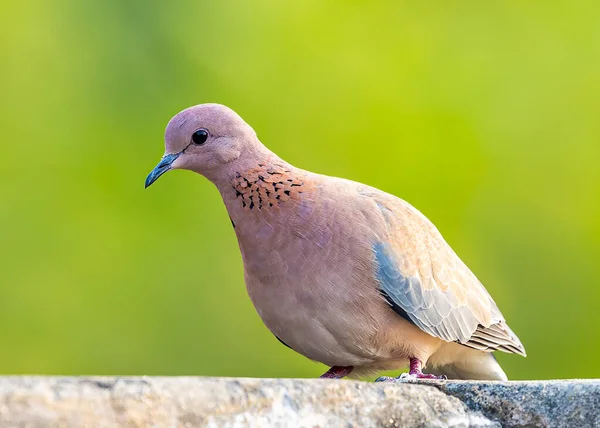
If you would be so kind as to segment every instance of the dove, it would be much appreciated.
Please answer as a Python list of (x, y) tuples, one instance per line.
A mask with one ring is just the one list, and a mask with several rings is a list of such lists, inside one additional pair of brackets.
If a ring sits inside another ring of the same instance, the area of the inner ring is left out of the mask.
[(217, 104), (201, 104), (183, 110), (171, 119), (165, 131), (165, 154), (144, 182), (146, 188), (168, 171), (180, 169), (193, 171), (205, 177), (216, 186), (226, 207), (237, 238), (243, 262), (247, 293), (265, 325), (279, 341), (304, 356), (331, 367), (321, 378), (365, 377), (383, 371), (410, 368), (401, 379), (463, 379), (506, 380), (507, 376), (493, 356), (493, 350), (526, 356), (524, 347), (508, 325), (488, 291), (451, 248), (434, 225), (420, 212), (402, 199), (370, 186), (345, 179), (318, 174), (294, 166), (283, 160), (261, 143), (252, 127), (230, 108)]

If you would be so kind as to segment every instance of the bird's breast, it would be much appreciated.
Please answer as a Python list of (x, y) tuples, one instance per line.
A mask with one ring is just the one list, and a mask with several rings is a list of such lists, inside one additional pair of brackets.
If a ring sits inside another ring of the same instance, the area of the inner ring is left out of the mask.
[[(226, 203), (233, 221), (243, 259), (246, 285), (250, 297), (264, 323), (277, 336), (295, 350), (312, 359), (333, 365), (361, 365), (367, 363), (377, 352), (369, 348), (375, 336), (388, 321), (385, 303), (379, 293), (375, 276), (373, 244), (376, 239), (371, 216), (376, 212), (356, 202), (356, 190), (347, 181), (333, 180), (334, 187), (315, 181), (296, 179), (300, 186), (290, 186), (290, 189), (304, 189), (302, 193), (293, 198), (279, 198), (277, 206), (265, 206), (263, 195), (260, 203), (256, 205), (256, 193), (243, 198), (238, 193), (244, 193), (249, 184), (245, 179), (238, 179), (237, 190)], [(270, 183), (275, 173), (264, 182)], [(255, 191), (261, 192), (262, 184)], [(253, 174), (248, 181), (255, 179)]]
[(305, 215), (288, 218), (285, 222), (256, 221), (247, 229), (236, 228), (244, 263), (245, 279), (248, 293), (259, 315), (267, 327), (293, 349), (312, 359), (333, 365), (362, 365), (370, 361), (371, 356), (367, 345), (376, 332), (378, 323), (373, 314), (380, 313), (371, 306), (381, 304), (373, 273), (373, 258), (372, 247), (360, 230), (344, 228), (333, 216), (323, 222), (310, 218), (315, 209), (299, 204), (298, 209)]

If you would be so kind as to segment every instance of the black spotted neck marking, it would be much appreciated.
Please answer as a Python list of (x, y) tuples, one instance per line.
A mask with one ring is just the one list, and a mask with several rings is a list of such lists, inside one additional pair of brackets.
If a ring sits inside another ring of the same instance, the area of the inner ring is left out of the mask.
[(296, 200), (300, 199), (300, 195), (307, 190), (307, 186), (303, 178), (293, 174), (289, 169), (275, 165), (271, 165), (259, 164), (258, 166), (242, 173), (238, 172), (232, 183), (237, 198), (241, 200), (243, 208), (248, 211), (256, 208), (259, 210), (274, 208), (278, 208), (280, 204), (291, 200)]

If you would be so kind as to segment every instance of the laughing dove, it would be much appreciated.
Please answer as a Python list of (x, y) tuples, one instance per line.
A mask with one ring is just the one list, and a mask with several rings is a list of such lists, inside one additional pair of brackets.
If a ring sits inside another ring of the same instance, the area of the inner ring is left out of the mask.
[[(243, 260), (247, 291), (263, 322), (279, 340), (300, 354), (331, 367), (322, 377), (339, 378), (349, 375), (354, 377), (410, 366), (410, 378), (508, 379), (491, 352), (497, 350), (526, 356), (524, 347), (508, 326), (493, 299), (476, 277), (459, 258), (428, 219), (405, 201), (375, 188), (349, 180), (317, 174), (293, 166), (280, 158), (261, 143), (253, 129), (231, 109), (217, 104), (203, 104), (183, 110), (168, 123), (165, 136), (166, 154), (146, 179), (146, 188), (170, 169), (186, 169), (201, 174), (217, 186), (233, 223)], [(440, 376), (421, 372), (425, 365)]]

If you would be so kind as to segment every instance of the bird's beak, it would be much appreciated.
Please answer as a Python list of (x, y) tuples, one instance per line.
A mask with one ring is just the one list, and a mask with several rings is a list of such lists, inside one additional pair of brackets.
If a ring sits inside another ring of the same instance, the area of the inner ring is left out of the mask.
[(173, 154), (167, 154), (163, 156), (163, 157), (156, 167), (150, 172), (145, 181), (145, 188), (149, 187), (153, 183), (162, 175), (171, 169), (172, 163), (179, 157), (181, 153), (175, 153)]

